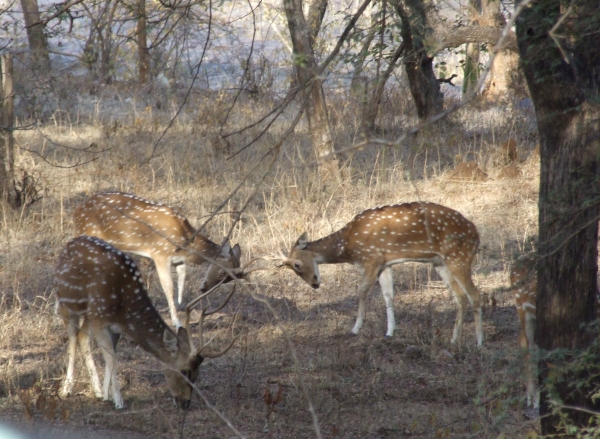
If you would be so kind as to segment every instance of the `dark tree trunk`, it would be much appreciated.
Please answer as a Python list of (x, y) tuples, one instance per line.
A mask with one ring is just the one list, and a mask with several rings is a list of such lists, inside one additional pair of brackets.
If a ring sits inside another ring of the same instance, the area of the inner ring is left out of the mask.
[(140, 0), (138, 7), (137, 33), (138, 51), (139, 64), (138, 71), (139, 84), (143, 85), (147, 83), (149, 79), (150, 69), (150, 60), (147, 43), (147, 36), (146, 15), (145, 0)]
[(47, 38), (44, 32), (44, 27), (40, 23), (40, 15), (37, 0), (21, 0), (21, 4), (27, 33), (32, 63), (32, 68), (46, 74), (50, 66)]
[(443, 96), (433, 70), (433, 58), (428, 55), (424, 44), (427, 39), (429, 26), (423, 0), (393, 0), (393, 4), (401, 20), (401, 32), (405, 49), (404, 63), (409, 83), (410, 91), (416, 106), (417, 114), (421, 121), (443, 111)]
[[(597, 0), (578, 0), (563, 2), (556, 0), (537, 0), (524, 10), (517, 23), (517, 35), (521, 62), (535, 108), (540, 140), (541, 170), (539, 204), (539, 249), (536, 340), (541, 350), (569, 349), (575, 354), (590, 346), (597, 336), (581, 328), (595, 319), (596, 293), (598, 220), (600, 215), (599, 169), (600, 145), (600, 103), (598, 93), (600, 89), (600, 47), (597, 43), (597, 36), (600, 32), (600, 19)], [(598, 384), (598, 377), (589, 377), (583, 372), (569, 374), (563, 382), (557, 384), (555, 394), (550, 395), (547, 388), (542, 390), (540, 412), (543, 435), (560, 432), (559, 415), (551, 412), (550, 397), (560, 400), (563, 404), (596, 411), (600, 410), (600, 402), (591, 400), (589, 389)], [(567, 414), (575, 426), (585, 427), (594, 416), (581, 410), (569, 410)], [(540, 378), (542, 382), (549, 376), (548, 362), (540, 361)], [(583, 387), (576, 389), (569, 385), (581, 378), (590, 379)]]

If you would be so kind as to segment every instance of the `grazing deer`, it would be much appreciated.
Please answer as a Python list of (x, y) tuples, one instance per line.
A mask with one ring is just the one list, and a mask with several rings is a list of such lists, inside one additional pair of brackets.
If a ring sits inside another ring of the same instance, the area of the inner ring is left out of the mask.
[[(203, 357), (214, 358), (222, 355), (232, 346), (235, 339), (224, 351), (214, 354), (204, 352), (202, 329), (204, 316), (220, 310), (228, 301), (235, 289), (218, 309), (210, 311), (202, 310), (200, 320), (200, 332), (201, 348), (196, 350), (189, 328), (189, 315), (191, 308), (198, 300), (188, 306), (185, 327), (181, 327), (176, 333), (165, 323), (151, 302), (136, 264), (129, 256), (96, 237), (81, 236), (70, 241), (60, 255), (55, 272), (55, 283), (57, 299), (57, 311), (64, 321), (68, 332), (68, 362), (67, 373), (61, 393), (66, 396), (71, 393), (74, 382), (74, 364), (78, 341), (86, 363), (95, 395), (105, 400), (109, 400), (109, 387), (112, 382), (112, 395), (116, 408), (120, 410), (124, 406), (117, 377), (117, 360), (115, 353), (120, 334), (127, 334), (143, 349), (157, 358), (163, 364), (167, 385), (177, 406), (188, 409), (192, 394), (191, 384), (196, 380)], [(105, 362), (104, 384), (102, 389), (91, 352), (90, 336), (95, 338), (101, 348)]]
[(521, 331), (519, 337), (519, 346), (525, 351), (526, 369), (527, 406), (539, 409), (539, 390), (536, 384), (536, 380), (535, 351), (537, 347), (534, 340), (536, 321), (536, 302), (537, 286), (536, 257), (532, 255), (528, 255), (516, 261), (512, 266), (510, 272), (510, 280), (514, 295), (516, 309), (521, 327)]
[(405, 204), (372, 208), (359, 214), (341, 230), (316, 241), (308, 242), (305, 232), (292, 247), (289, 257), (279, 256), (285, 266), (292, 269), (313, 288), (319, 288), (321, 281), (318, 264), (350, 263), (362, 269), (362, 279), (358, 288), (359, 301), (358, 314), (352, 333), (357, 335), (363, 323), (365, 314), (366, 295), (375, 280), (379, 280), (386, 306), (388, 323), (386, 337), (392, 337), (395, 327), (393, 304), (393, 278), (390, 266), (402, 262), (430, 262), (454, 295), (459, 306), (452, 339), (453, 344), (460, 339), (461, 331), (467, 298), (471, 301), (475, 314), (477, 345), (482, 345), (482, 336), (480, 295), (471, 278), (471, 265), (479, 244), (479, 237), (475, 225), (450, 208), (427, 202), (415, 202)]
[[(74, 216), (76, 235), (97, 236), (120, 250), (151, 258), (155, 264), (160, 282), (167, 299), (172, 322), (176, 328), (181, 326), (177, 313), (177, 308), (182, 309), (183, 293), (186, 271), (186, 263), (201, 264), (211, 262), (200, 290), (205, 292), (224, 279), (226, 283), (233, 279), (226, 273), (240, 268), (241, 249), (237, 244), (232, 248), (226, 239), (221, 246), (216, 244), (195, 230), (185, 218), (177, 214), (168, 206), (146, 200), (130, 194), (117, 192), (107, 192), (93, 195), (75, 211)], [(178, 289), (178, 300), (175, 304), (173, 280), (171, 276), (171, 264), (176, 266)]]

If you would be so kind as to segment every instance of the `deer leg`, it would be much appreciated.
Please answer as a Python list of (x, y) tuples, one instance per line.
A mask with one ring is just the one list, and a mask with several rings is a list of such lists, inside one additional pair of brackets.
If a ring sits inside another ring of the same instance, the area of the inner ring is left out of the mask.
[(91, 339), (90, 326), (85, 318), (77, 336), (81, 352), (84, 357), (86, 365), (91, 381), (92, 388), (97, 398), (102, 398), (102, 391), (98, 374), (95, 365), (91, 351)]
[(458, 309), (451, 343), (454, 344), (461, 341), (461, 333), (467, 299), (465, 294), (461, 288), (457, 285), (450, 269), (445, 265), (434, 266), (436, 271), (440, 276), (454, 296)]
[(539, 410), (539, 401), (540, 395), (535, 381), (536, 375), (535, 371), (537, 370), (536, 364), (537, 362), (537, 348), (534, 341), (534, 336), (536, 321), (536, 316), (530, 312), (525, 314), (525, 333), (527, 340), (528, 349), (527, 362), (527, 400), (528, 406), (532, 406), (535, 410)]
[(453, 276), (456, 283), (454, 289), (459, 291), (467, 297), (473, 308), (474, 314), (474, 319), (476, 331), (477, 346), (481, 346), (483, 341), (482, 318), (481, 300), (480, 295), (471, 278), (470, 269), (466, 270), (464, 266), (459, 268), (455, 267), (450, 268)]
[(177, 329), (182, 326), (178, 318), (176, 306), (174, 300), (174, 289), (173, 280), (171, 275), (170, 264), (169, 260), (161, 258), (162, 259), (155, 259), (155, 264), (160, 283), (167, 299), (172, 323), (175, 327)]
[(185, 308), (183, 305), (183, 296), (184, 286), (186, 275), (186, 263), (181, 263), (176, 266), (177, 277), (178, 293), (178, 298), (177, 305), (179, 310), (183, 311)]
[(113, 344), (114, 340), (113, 335), (107, 327), (96, 333), (96, 339), (101, 348), (105, 362), (105, 371), (103, 391), (103, 397), (105, 400), (109, 400), (109, 387), (112, 381), (112, 394), (113, 400), (117, 409), (122, 409), (124, 404), (121, 396), (117, 373), (117, 360)]
[(79, 316), (60, 309), (60, 314), (63, 319), (64, 320), (68, 335), (67, 367), (67, 372), (61, 393), (62, 396), (66, 396), (71, 393), (74, 382), (74, 366), (77, 347), (77, 336), (79, 329)]
[(383, 297), (385, 302), (387, 317), (387, 330), (386, 337), (392, 337), (396, 325), (395, 322), (393, 303), (394, 292), (393, 287), (393, 274), (391, 268), (387, 267), (380, 273), (378, 281), (381, 287)]
[(360, 283), (358, 289), (359, 302), (357, 318), (356, 322), (351, 332), (351, 333), (356, 335), (359, 331), (363, 324), (365, 316), (366, 306), (366, 298), (367, 294), (375, 280), (377, 272), (372, 269), (364, 268), (363, 275)]

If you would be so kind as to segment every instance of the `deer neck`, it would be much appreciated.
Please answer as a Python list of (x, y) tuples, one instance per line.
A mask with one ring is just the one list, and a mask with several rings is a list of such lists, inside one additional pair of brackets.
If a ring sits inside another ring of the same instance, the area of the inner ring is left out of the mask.
[(193, 240), (193, 241), (188, 244), (187, 249), (186, 261), (192, 263), (200, 265), (201, 264), (209, 262), (217, 258), (221, 251), (221, 246), (215, 243), (201, 234), (197, 234)]
[(348, 262), (346, 248), (347, 236), (345, 228), (318, 240), (314, 241), (308, 243), (305, 249), (318, 255), (317, 260), (317, 264), (331, 264)]
[(171, 363), (175, 357), (173, 353), (167, 350), (163, 339), (165, 330), (173, 332), (169, 326), (164, 321), (156, 309), (155, 309), (145, 291), (141, 291), (136, 299), (123, 303), (124, 308), (129, 311), (125, 313), (125, 324), (121, 325), (121, 331), (133, 339), (142, 349), (151, 354), (164, 363)]

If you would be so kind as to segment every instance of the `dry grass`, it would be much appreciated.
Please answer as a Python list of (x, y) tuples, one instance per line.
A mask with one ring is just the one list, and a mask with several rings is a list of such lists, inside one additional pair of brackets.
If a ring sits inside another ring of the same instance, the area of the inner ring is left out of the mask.
[[(235, 214), (218, 215), (206, 226), (215, 241), (233, 227), (232, 241), (241, 243), (244, 259), (287, 249), (304, 230), (314, 239), (337, 230), (362, 210), (377, 205), (425, 199), (457, 209), (478, 226), (482, 244), (473, 268), (475, 282), (484, 296), (484, 347), (476, 350), (472, 314), (469, 309), (462, 350), (449, 344), (456, 309), (451, 296), (433, 270), (426, 265), (410, 264), (395, 266), (395, 310), (398, 324), (394, 338), (385, 341), (385, 310), (377, 285), (369, 298), (367, 320), (359, 336), (348, 336), (356, 314), (358, 274), (351, 266), (321, 266), (322, 287), (315, 292), (289, 271), (255, 272), (245, 291), (209, 322), (208, 330), (218, 344), (227, 341), (232, 323), (243, 336), (226, 356), (203, 364), (197, 387), (247, 437), (299, 438), (316, 436), (282, 330), (289, 334), (300, 360), (301, 372), (325, 438), (388, 438), (405, 437), (460, 438), (521, 437), (537, 423), (522, 416), (524, 389), (520, 381), (517, 343), (518, 323), (509, 292), (507, 266), (516, 254), (528, 249), (537, 231), (537, 202), (538, 164), (533, 158), (521, 164), (522, 175), (513, 180), (497, 180), (499, 147), (510, 136), (517, 138), (521, 157), (531, 150), (529, 127), (493, 110), (464, 110), (438, 129), (432, 128), (405, 147), (392, 150), (366, 150), (343, 156), (342, 182), (321, 182), (312, 168), (303, 166), (310, 157), (305, 126), (286, 142), (277, 163), (234, 227)], [(126, 339), (120, 343), (120, 375), (127, 410), (116, 412), (111, 403), (98, 402), (91, 396), (87, 373), (79, 358), (77, 394), (63, 401), (53, 395), (65, 371), (66, 331), (53, 315), (52, 270), (57, 255), (72, 234), (71, 212), (90, 193), (108, 189), (124, 190), (174, 206), (194, 224), (200, 226), (257, 162), (263, 151), (270, 147), (285, 128), (282, 123), (252, 148), (230, 160), (225, 158), (259, 132), (241, 134), (222, 141), (216, 128), (226, 113), (226, 99), (204, 96), (171, 129), (159, 145), (157, 157), (146, 162), (167, 122), (166, 111), (142, 110), (154, 104), (139, 99), (137, 111), (116, 113), (96, 107), (93, 120), (71, 124), (72, 114), (44, 128), (44, 133), (57, 144), (78, 148), (93, 146), (84, 154), (50, 144), (34, 132), (19, 132), (18, 143), (24, 148), (48, 152), (47, 159), (64, 164), (95, 158), (89, 165), (67, 169), (53, 167), (36, 156), (20, 151), (17, 164), (39, 178), (44, 197), (25, 212), (3, 211), (0, 262), (0, 420), (46, 437), (51, 434), (141, 437), (233, 437), (233, 432), (197, 397), (186, 414), (173, 408), (157, 362)], [(452, 166), (463, 160), (476, 160), (490, 177), (486, 182), (454, 183), (445, 177)], [(335, 97), (337, 143), (350, 144), (356, 131), (351, 105)], [(166, 318), (167, 305), (151, 263), (139, 261), (153, 299)], [(246, 124), (260, 102), (243, 102), (231, 116), (224, 132)], [(258, 172), (226, 204), (224, 211), (238, 211), (251, 193)], [(205, 268), (192, 267), (187, 284), (187, 299), (197, 293)], [(412, 119), (400, 110), (391, 133), (402, 130)], [(277, 318), (255, 297), (266, 299), (277, 313)], [(174, 107), (178, 97), (156, 96), (172, 103), (161, 107)], [(267, 388), (272, 396), (270, 406), (264, 394)], [(281, 401), (272, 402), (281, 388)]]

